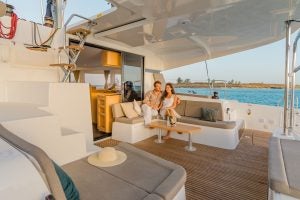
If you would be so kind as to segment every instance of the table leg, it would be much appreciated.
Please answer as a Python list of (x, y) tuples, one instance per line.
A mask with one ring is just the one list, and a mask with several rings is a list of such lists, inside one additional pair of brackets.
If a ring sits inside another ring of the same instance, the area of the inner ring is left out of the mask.
[(158, 137), (155, 141), (155, 143), (163, 143), (166, 141), (162, 140), (162, 130), (160, 127), (158, 130)]
[(185, 150), (190, 151), (196, 151), (196, 148), (192, 146), (192, 142), (191, 133), (188, 134), (189, 136), (188, 146), (185, 147)]

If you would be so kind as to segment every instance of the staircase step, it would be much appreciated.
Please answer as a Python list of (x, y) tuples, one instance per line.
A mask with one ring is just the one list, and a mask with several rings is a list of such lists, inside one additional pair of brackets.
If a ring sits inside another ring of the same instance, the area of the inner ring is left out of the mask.
[[(69, 45), (71, 46), (66, 46), (65, 48), (67, 49), (71, 49), (79, 51), (83, 50), (85, 48), (78, 46), (80, 45)], [(64, 47), (63, 47), (59, 47), (60, 50), (64, 49)]]
[(2, 123), (8, 121), (22, 120), (24, 119), (37, 118), (51, 116), (53, 115), (50, 113), (39, 109), (37, 105), (25, 103), (4, 102), (1, 102), (0, 105), (0, 111), (1, 109), (0, 116), (0, 123)]
[(59, 63), (55, 64), (50, 64), (50, 66), (55, 67), (62, 67), (67, 66), (65, 67), (72, 68), (76, 66), (74, 64), (64, 63)]
[(67, 33), (72, 35), (76, 35), (76, 33), (80, 33), (85, 36), (89, 35), (91, 32), (90, 30), (80, 27), (79, 28), (69, 29), (67, 32)]
[(33, 46), (29, 47), (26, 47), (27, 49), (36, 51), (47, 52), (48, 48), (47, 47), (37, 46)]

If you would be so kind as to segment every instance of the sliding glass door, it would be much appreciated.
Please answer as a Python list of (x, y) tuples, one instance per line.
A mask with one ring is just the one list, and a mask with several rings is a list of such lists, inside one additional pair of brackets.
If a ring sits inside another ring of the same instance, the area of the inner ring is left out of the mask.
[(142, 56), (130, 53), (125, 53), (124, 51), (123, 56), (122, 81), (123, 85), (122, 93), (123, 101), (127, 102), (135, 100), (139, 101), (143, 99), (144, 79), (144, 57)]

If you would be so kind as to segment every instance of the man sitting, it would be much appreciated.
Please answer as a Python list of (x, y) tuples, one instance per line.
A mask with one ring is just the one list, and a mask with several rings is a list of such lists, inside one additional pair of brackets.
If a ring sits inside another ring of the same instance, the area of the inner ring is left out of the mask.
[(145, 125), (151, 124), (152, 116), (156, 116), (158, 115), (158, 111), (160, 108), (162, 92), (161, 89), (161, 82), (159, 81), (155, 81), (154, 84), (154, 89), (150, 91), (147, 92), (143, 101), (142, 109), (145, 122)]

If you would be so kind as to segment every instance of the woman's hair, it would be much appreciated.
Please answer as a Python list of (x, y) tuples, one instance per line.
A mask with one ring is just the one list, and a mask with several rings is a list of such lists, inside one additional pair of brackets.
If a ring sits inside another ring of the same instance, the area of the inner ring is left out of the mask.
[[(165, 88), (168, 86), (171, 88), (171, 93), (174, 94), (175, 94), (175, 91), (173, 85), (170, 83), (166, 83)], [(165, 89), (164, 92), (163, 92), (161, 100), (163, 101), (166, 97), (168, 94)]]

